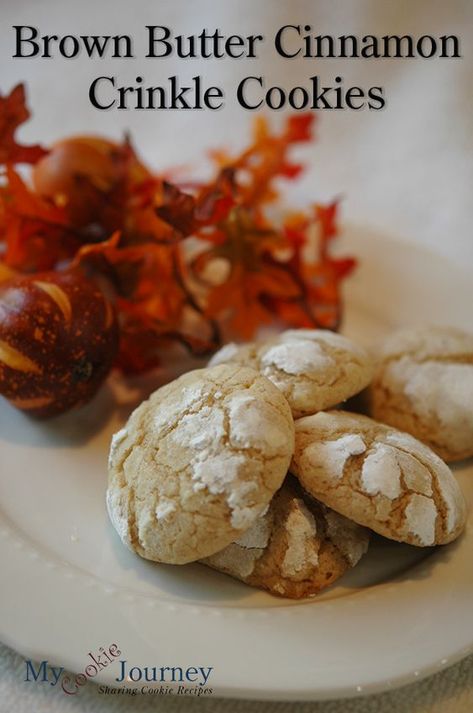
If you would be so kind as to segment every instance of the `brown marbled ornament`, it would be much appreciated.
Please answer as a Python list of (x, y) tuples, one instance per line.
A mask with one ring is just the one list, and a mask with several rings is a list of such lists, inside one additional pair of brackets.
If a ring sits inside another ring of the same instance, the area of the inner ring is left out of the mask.
[(91, 399), (109, 372), (118, 349), (118, 327), (113, 307), (95, 283), (87, 279), (78, 270), (60, 272), (48, 272), (15, 278), (0, 285), (0, 392), (12, 405), (37, 417), (50, 417), (66, 411)]

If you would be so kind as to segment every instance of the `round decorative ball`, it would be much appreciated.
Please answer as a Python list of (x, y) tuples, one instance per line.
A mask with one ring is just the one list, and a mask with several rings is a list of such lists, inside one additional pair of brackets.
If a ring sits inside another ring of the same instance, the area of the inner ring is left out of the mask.
[(49, 272), (15, 278), (0, 285), (0, 392), (13, 406), (37, 417), (52, 417), (90, 400), (95, 394), (110, 370), (118, 349), (118, 327), (113, 307), (95, 283), (87, 279), (77, 270)]

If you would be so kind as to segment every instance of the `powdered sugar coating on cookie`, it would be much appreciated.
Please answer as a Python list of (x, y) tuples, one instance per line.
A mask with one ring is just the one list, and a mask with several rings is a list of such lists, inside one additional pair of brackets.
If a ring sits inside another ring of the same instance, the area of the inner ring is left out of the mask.
[(313, 596), (334, 582), (350, 567), (355, 565), (367, 550), (369, 539), (368, 531), (317, 502), (293, 483), (293, 479), (289, 478), (271, 502), (268, 512), (253, 525), (244, 536), (221, 551), (203, 560), (205, 564), (254, 586), (265, 589), (276, 595), (297, 598)]
[(383, 443), (375, 443), (370, 450), (362, 465), (361, 476), (360, 480), (363, 491), (368, 494), (372, 495), (381, 494), (392, 500), (398, 498), (402, 492), (401, 479), (401, 468), (397, 457), (397, 453), (396, 449)]
[(370, 392), (371, 414), (377, 419), (409, 432), (427, 444), (448, 462), (473, 456), (473, 341), (473, 335), (451, 328), (427, 328), (407, 330), (392, 335), (379, 349), (379, 362)]
[(268, 511), (259, 517), (252, 526), (239, 539), (222, 550), (203, 561), (210, 566), (220, 570), (231, 574), (235, 577), (244, 581), (248, 577), (253, 573), (257, 561), (264, 553), (268, 545), (271, 535), (272, 523), (272, 514)]
[(318, 552), (320, 544), (316, 539), (317, 533), (317, 528), (315, 519), (308, 509), (304, 507), (298, 507), (289, 511), (285, 525), (287, 536), (287, 548), (281, 563), (281, 573), (283, 577), (296, 577), (308, 567), (317, 567), (319, 563)]
[(367, 531), (363, 529), (360, 530), (360, 526), (331, 509), (326, 507), (323, 511), (324, 520), (326, 525), (326, 536), (346, 559), (352, 568), (357, 564), (368, 549), (368, 542), (369, 536)]
[[(365, 417), (340, 411), (331, 411), (296, 420), (296, 447), (291, 469), (306, 490), (337, 512), (390, 538), (421, 546), (428, 546), (449, 542), (459, 535), (465, 524), (466, 514), (465, 502), (459, 487), (450, 469), (434, 452), (411, 436)], [(340, 462), (331, 457), (341, 439), (358, 437), (366, 447), (345, 459), (340, 473)]]
[(123, 428), (114, 434), (113, 434), (110, 447), (108, 462), (110, 466), (110, 464), (119, 445), (127, 436), (127, 432), (125, 428)]
[(324, 374), (327, 369), (335, 368), (334, 360), (324, 352), (322, 347), (319, 343), (309, 340), (305, 340), (301, 338), (295, 338), (292, 340), (283, 342), (270, 347), (261, 357), (261, 369), (273, 366), (287, 374), (296, 376), (303, 375), (309, 372)]
[(126, 490), (117, 491), (108, 489), (106, 493), (106, 506), (109, 517), (115, 529), (123, 543), (129, 549), (133, 551), (133, 547), (130, 523), (130, 516), (129, 503)]
[(158, 390), (132, 414), (124, 431), (114, 438), (111, 450), (107, 501), (111, 519), (124, 542), (143, 557), (158, 561), (178, 563), (193, 561), (224, 547), (252, 525), (267, 507), (272, 496), (284, 479), (293, 450), (294, 425), (288, 404), (273, 384), (253, 370), (232, 365), (190, 372)]
[(176, 509), (176, 505), (173, 501), (169, 499), (161, 498), (155, 510), (156, 517), (158, 520), (165, 519), (171, 515)]
[(243, 391), (236, 391), (227, 401), (229, 425), (229, 438), (232, 445), (239, 448), (261, 448), (263, 443), (266, 454), (271, 455), (276, 454), (280, 451), (281, 433), (281, 425), (276, 421), (272, 423), (272, 407)]
[(316, 412), (338, 404), (362, 390), (370, 381), (373, 370), (371, 359), (364, 350), (342, 335), (326, 330), (299, 329), (285, 331), (273, 338), (262, 342), (256, 342), (240, 345), (226, 345), (211, 358), (210, 365), (221, 363), (237, 363), (254, 368), (271, 380), (286, 396), (295, 417)]
[(411, 534), (417, 538), (421, 544), (427, 545), (432, 545), (435, 541), (435, 534), (437, 515), (437, 509), (433, 500), (423, 495), (413, 493), (410, 497), (404, 512), (405, 518), (405, 523), (404, 528), (407, 538)]
[(355, 434), (348, 434), (332, 441), (322, 442), (315, 442), (308, 446), (308, 456), (317, 459), (322, 459), (330, 464), (330, 476), (337, 480), (342, 478), (346, 462), (351, 456), (363, 453), (366, 449), (366, 445), (361, 437)]
[[(450, 469), (442, 459), (427, 446), (408, 434), (392, 430), (386, 437), (386, 441), (396, 446), (401, 452), (405, 451), (416, 459), (430, 472), (436, 473), (435, 485), (445, 506), (446, 532), (454, 532), (456, 528), (458, 519), (465, 510), (465, 502), (459, 486)], [(434, 495), (434, 481), (431, 480), (431, 485), (430, 489), (424, 484), (422, 488), (416, 487), (417, 491), (423, 494)]]

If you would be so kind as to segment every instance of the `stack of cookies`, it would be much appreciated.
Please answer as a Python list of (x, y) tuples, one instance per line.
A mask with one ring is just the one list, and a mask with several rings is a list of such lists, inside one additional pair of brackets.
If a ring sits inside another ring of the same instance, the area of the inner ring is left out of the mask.
[[(461, 533), (466, 519), (466, 505), (454, 475), (439, 455), (452, 460), (473, 455), (473, 338), (455, 330), (423, 330), (393, 336), (375, 358), (343, 336), (322, 330), (289, 330), (265, 342), (226, 346), (212, 358), (208, 368), (190, 372), (156, 391), (134, 411), (125, 427), (113, 437), (109, 460), (108, 513), (123, 542), (142, 557), (158, 562), (181, 564), (197, 561), (279, 596), (298, 598), (314, 596), (356, 565), (367, 550), (371, 532), (420, 547), (449, 543)], [(363, 391), (375, 419), (339, 409), (340, 404)]]

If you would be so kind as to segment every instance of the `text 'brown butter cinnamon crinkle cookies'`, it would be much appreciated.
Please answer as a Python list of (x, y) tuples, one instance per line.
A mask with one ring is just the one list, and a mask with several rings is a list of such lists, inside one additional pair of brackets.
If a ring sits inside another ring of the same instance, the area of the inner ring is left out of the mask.
[(330, 585), (356, 564), (367, 550), (369, 541), (369, 531), (347, 519), (308, 496), (299, 488), (293, 486), (288, 479), (272, 500), (269, 508), (239, 540), (203, 561), (207, 565), (255, 587), (267, 590), (276, 595), (296, 599), (314, 596)]
[(429, 546), (448, 543), (456, 538), (464, 527), (466, 516), (466, 505), (458, 484), (448, 466), (429, 448), (410, 435), (374, 421), (367, 417), (340, 411), (331, 411), (296, 420), (296, 446), (291, 469), (306, 490), (316, 498), (343, 515), (391, 539), (419, 546)]
[(363, 349), (342, 335), (326, 330), (299, 329), (286, 331), (269, 340), (239, 345), (229, 344), (223, 347), (210, 361), (210, 365), (221, 363), (237, 363), (254, 368), (273, 382), (285, 394), (295, 418), (333, 407), (358, 393), (368, 385), (372, 377), (373, 367), (371, 359)]
[(473, 335), (454, 328), (431, 327), (406, 330), (394, 334), (384, 342), (379, 351), (379, 364), (370, 391), (371, 413), (373, 417), (410, 433), (429, 445), (446, 461), (455, 461), (473, 456)]
[(155, 392), (133, 412), (125, 427), (114, 436), (110, 453), (107, 504), (111, 520), (124, 543), (143, 557), (160, 562), (183, 564), (212, 554), (239, 537), (262, 513), (284, 480), (294, 447), (294, 426), (290, 408), (280, 391), (269, 381), (251, 369), (230, 365), (198, 370), (186, 374)]

